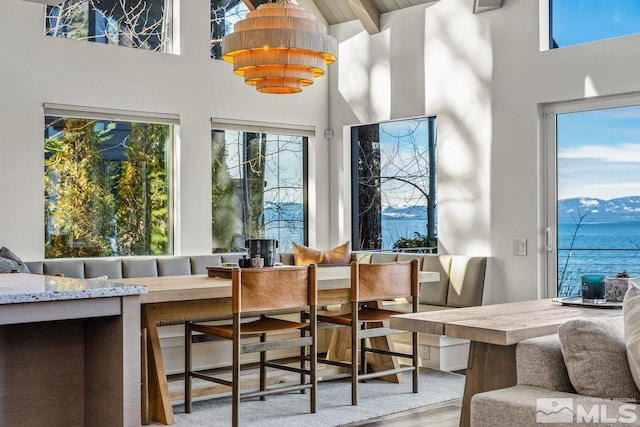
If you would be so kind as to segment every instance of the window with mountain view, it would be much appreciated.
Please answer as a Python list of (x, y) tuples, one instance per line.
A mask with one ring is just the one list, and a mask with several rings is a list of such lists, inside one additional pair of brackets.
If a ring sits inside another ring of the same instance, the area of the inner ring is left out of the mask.
[(391, 250), (433, 252), (437, 251), (436, 178), (436, 117), (427, 117), (364, 125), (352, 127), (352, 243), (355, 250)]
[(224, 36), (232, 32), (236, 22), (245, 18), (248, 11), (246, 4), (241, 0), (211, 0), (210, 7), (210, 29), (211, 33), (210, 40), (210, 47), (211, 59), (222, 59), (222, 40)]
[(640, 2), (625, 0), (593, 0), (587, 1), (565, 0), (549, 0), (550, 18), (549, 22), (550, 36), (550, 48), (558, 48), (640, 33)]
[(624, 269), (631, 277), (640, 277), (640, 175), (638, 171), (640, 164), (640, 105), (630, 105), (613, 108), (593, 109), (571, 112), (560, 112), (555, 115), (557, 162), (557, 296), (572, 296), (581, 294), (580, 276), (584, 274), (600, 274), (612, 277)]
[(52, 37), (60, 37), (162, 52), (171, 52), (172, 22), (172, 0), (65, 0), (56, 5), (46, 6), (45, 34)]
[(172, 253), (169, 179), (170, 163), (168, 154), (173, 126), (165, 124), (100, 120), (72, 117), (46, 116), (44, 129), (45, 145), (44, 161), (45, 215), (45, 258), (109, 256), (126, 255), (160, 255)]
[(212, 208), (213, 252), (244, 249), (246, 239), (255, 238), (277, 239), (280, 251), (292, 251), (292, 242), (306, 243), (307, 233), (307, 209), (306, 154), (307, 138), (303, 136), (229, 130), (212, 130)]

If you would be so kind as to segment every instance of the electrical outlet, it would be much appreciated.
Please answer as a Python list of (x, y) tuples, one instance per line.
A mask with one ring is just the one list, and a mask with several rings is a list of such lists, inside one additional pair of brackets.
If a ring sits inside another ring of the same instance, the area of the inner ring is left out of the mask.
[(513, 238), (512, 241), (512, 254), (515, 256), (526, 256), (527, 254), (527, 239), (523, 238)]

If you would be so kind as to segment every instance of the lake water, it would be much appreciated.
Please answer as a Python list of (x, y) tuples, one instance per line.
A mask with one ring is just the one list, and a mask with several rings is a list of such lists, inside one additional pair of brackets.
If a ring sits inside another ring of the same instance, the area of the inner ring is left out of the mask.
[[(580, 276), (584, 274), (603, 274), (609, 276), (614, 276), (621, 270), (626, 270), (631, 277), (640, 277), (640, 221), (636, 220), (609, 222), (593, 222), (582, 225), (576, 230), (576, 223), (559, 223), (558, 228), (558, 279), (561, 284), (559, 296), (578, 295), (580, 291)], [(575, 231), (575, 240), (571, 243)]]

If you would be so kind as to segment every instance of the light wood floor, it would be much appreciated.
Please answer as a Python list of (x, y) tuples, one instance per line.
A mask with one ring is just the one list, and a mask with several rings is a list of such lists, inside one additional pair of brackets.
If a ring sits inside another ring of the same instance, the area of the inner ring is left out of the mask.
[(458, 399), (441, 403), (414, 409), (386, 416), (346, 425), (343, 427), (360, 427), (364, 426), (371, 427), (458, 427), (460, 418), (462, 399)]

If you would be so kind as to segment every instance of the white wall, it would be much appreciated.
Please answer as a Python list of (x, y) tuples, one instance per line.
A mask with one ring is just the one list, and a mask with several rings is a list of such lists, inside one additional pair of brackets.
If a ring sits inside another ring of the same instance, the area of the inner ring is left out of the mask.
[(309, 145), (310, 195), (310, 244), (329, 248), (328, 197), (328, 145), (322, 134), (328, 126), (328, 78), (322, 77), (300, 94), (279, 96), (258, 93), (233, 74), (231, 64), (209, 58), (209, 1), (176, 1), (180, 19), (180, 56), (43, 36), (44, 6), (20, 0), (4, 0), (0, 16), (0, 178), (0, 246), (7, 246), (27, 261), (44, 258), (43, 165), (43, 102), (51, 103), (176, 114), (180, 116), (179, 140), (177, 149), (176, 236), (175, 254), (209, 253), (211, 249), (210, 162), (210, 118), (214, 117), (315, 126), (318, 137)]
[[(472, 0), (441, 0), (433, 5), (416, 6), (381, 16), (381, 33), (369, 37), (358, 22), (336, 25), (330, 29), (339, 42), (339, 62), (330, 77), (330, 121), (337, 137), (331, 141), (331, 187), (333, 204), (331, 210), (332, 241), (347, 240), (350, 235), (349, 125), (428, 115), (437, 115), (438, 137), (438, 215), (441, 252), (492, 256), (487, 270), (485, 302), (516, 301), (544, 296), (545, 277), (543, 177), (540, 159), (542, 139), (539, 116), (540, 106), (545, 103), (635, 92), (640, 92), (640, 56), (636, 54), (640, 46), (640, 36), (632, 36), (549, 51), (540, 51), (539, 1), (504, 0), (502, 8), (477, 15), (472, 15)], [(528, 256), (511, 255), (511, 240), (514, 236), (528, 239)]]

